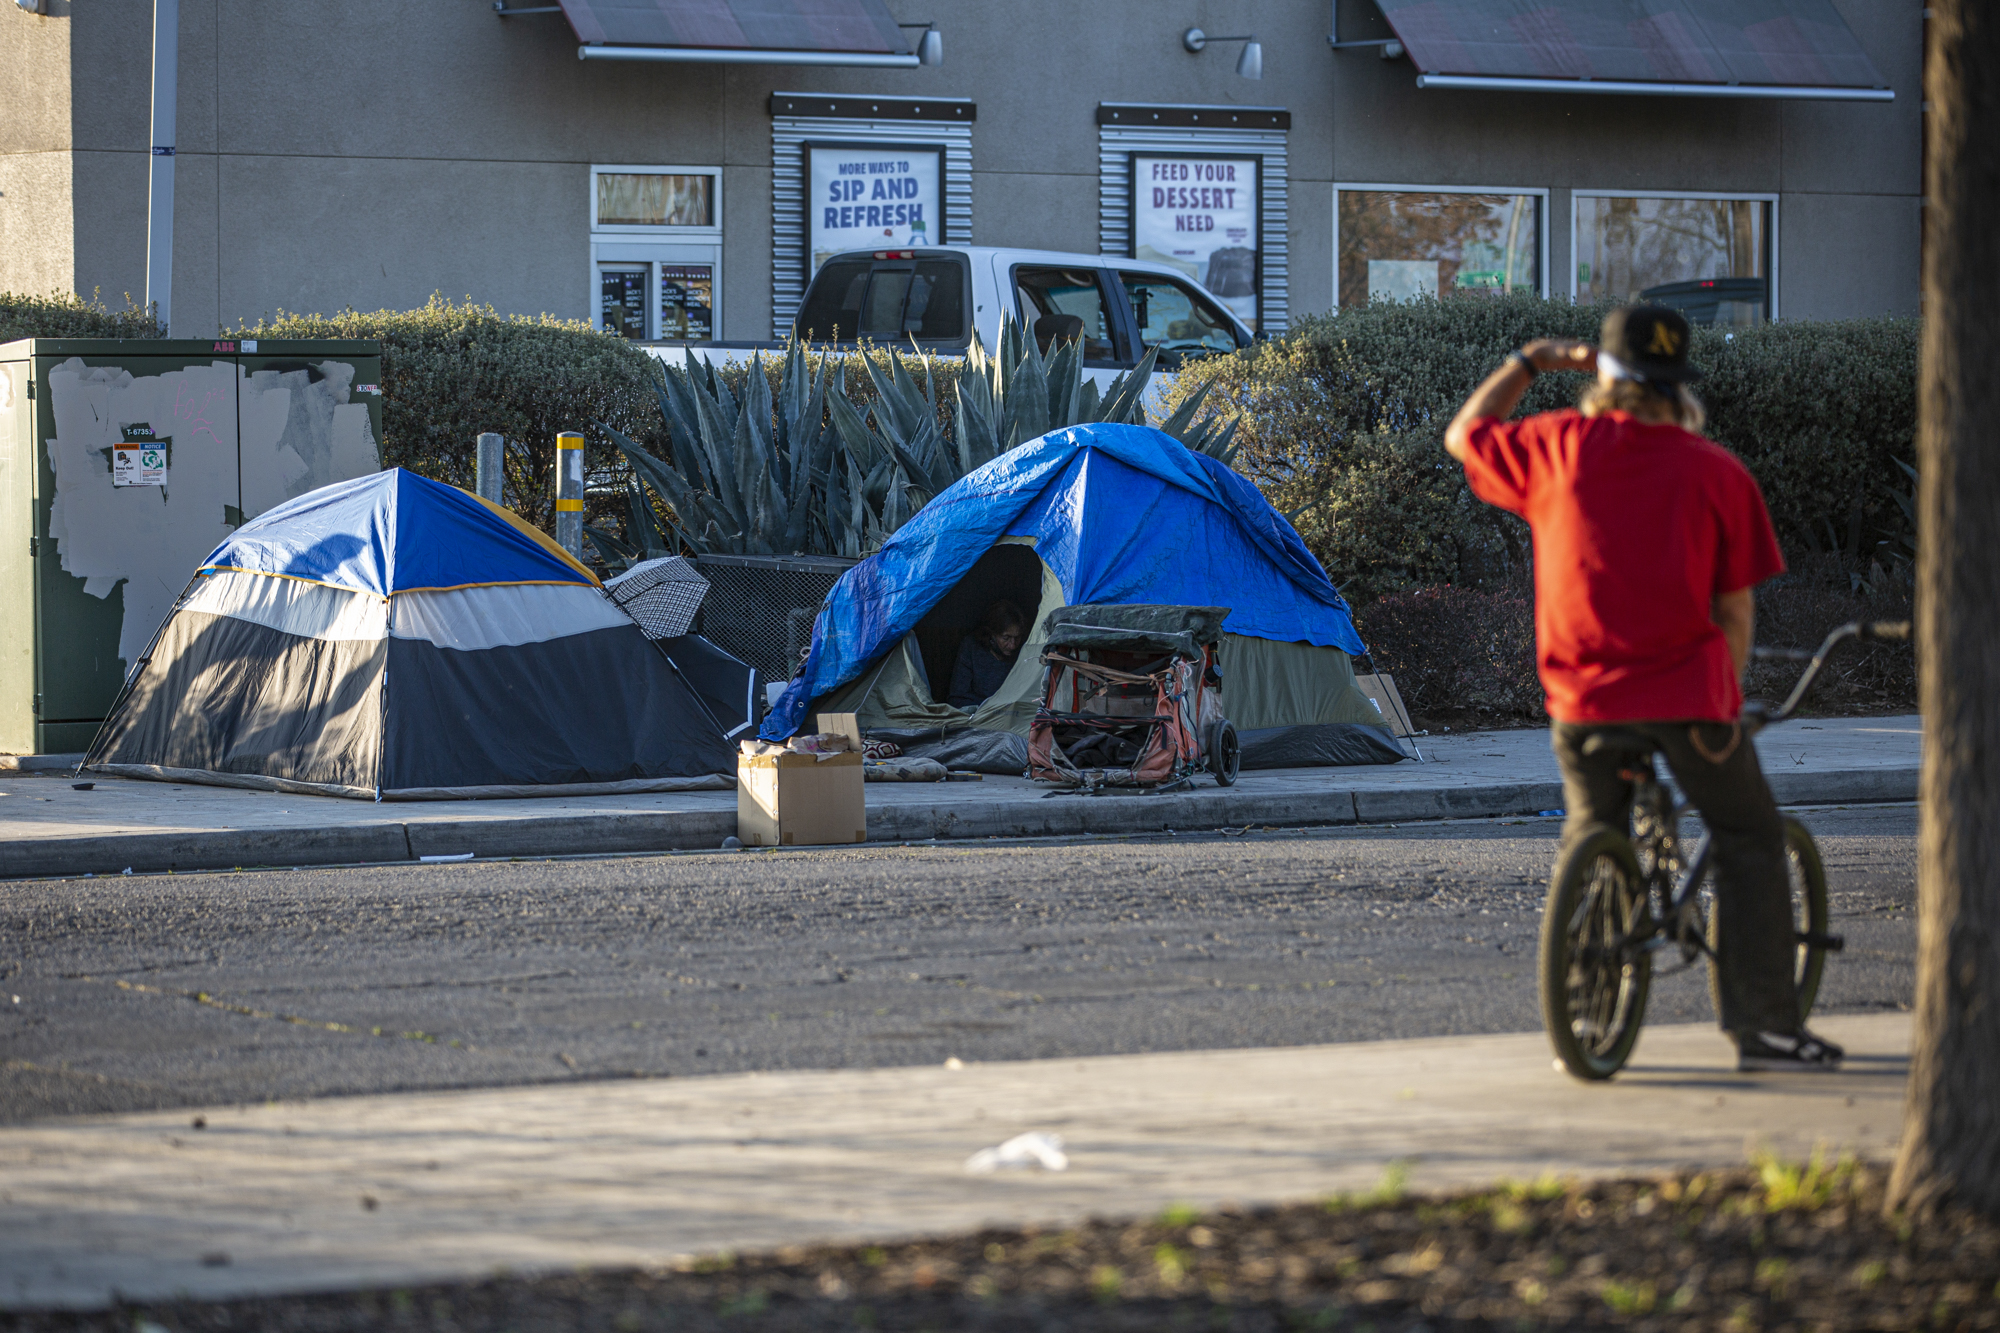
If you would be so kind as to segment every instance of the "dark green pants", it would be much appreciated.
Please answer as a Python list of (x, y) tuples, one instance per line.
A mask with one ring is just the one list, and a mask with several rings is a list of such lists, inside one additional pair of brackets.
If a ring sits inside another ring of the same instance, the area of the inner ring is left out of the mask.
[(1714, 843), (1712, 856), (1723, 1028), (1733, 1033), (1755, 1031), (1796, 1032), (1802, 1028), (1795, 982), (1796, 941), (1781, 819), (1751, 743), (1731, 723), (1625, 722), (1612, 727), (1558, 722), (1552, 726), (1552, 745), (1563, 773), (1566, 798), (1565, 840), (1573, 838), (1586, 826), (1597, 823), (1628, 829), (1633, 785), (1619, 775), (1633, 764), (1629, 754), (1582, 754), (1583, 744), (1594, 731), (1612, 729), (1640, 732), (1658, 742), (1681, 789), (1700, 813)]

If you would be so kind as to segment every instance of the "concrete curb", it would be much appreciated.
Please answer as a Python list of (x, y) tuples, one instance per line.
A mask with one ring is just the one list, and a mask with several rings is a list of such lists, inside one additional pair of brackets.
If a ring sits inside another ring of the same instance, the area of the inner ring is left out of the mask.
[(107, 834), (65, 838), (0, 842), (0, 878), (115, 874), (127, 868), (139, 871), (223, 869), (254, 865), (320, 865), (413, 860), (409, 838), (401, 822), (347, 826)]
[(81, 753), (64, 754), (16, 755), (0, 755), (0, 773), (11, 772), (58, 772), (73, 771), (80, 767), (86, 756)]
[[(0, 842), (0, 878), (230, 869), (240, 867), (412, 862), (423, 856), (533, 857), (714, 848), (736, 830), (733, 810), (380, 823), (351, 826), (112, 834)], [(1302, 793), (1259, 793), (1209, 788), (1170, 795), (1063, 796), (978, 803), (881, 805), (867, 811), (870, 842), (1141, 834), (1249, 825), (1296, 827), (1405, 823), (1529, 814), (1561, 807), (1564, 798), (1557, 783), (1529, 783)], [(1910, 767), (1806, 773), (1774, 771), (1770, 782), (1781, 805), (1897, 803), (1917, 799), (1919, 769)]]

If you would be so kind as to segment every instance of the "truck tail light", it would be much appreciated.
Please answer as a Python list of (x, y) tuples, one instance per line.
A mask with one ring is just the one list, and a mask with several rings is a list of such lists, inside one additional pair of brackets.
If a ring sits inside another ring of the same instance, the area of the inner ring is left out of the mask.
[(916, 257), (913, 250), (901, 250), (899, 251), (884, 251), (874, 252), (874, 259), (879, 260), (902, 259), (912, 259)]

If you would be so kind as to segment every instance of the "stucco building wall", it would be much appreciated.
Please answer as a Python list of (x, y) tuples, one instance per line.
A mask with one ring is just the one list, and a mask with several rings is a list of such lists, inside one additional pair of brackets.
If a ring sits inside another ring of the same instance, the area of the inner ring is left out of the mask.
[[(946, 40), (943, 66), (910, 70), (582, 62), (561, 16), (497, 19), (488, 1), (182, 0), (175, 241), (175, 331), (197, 336), (272, 312), (418, 306), (434, 291), (521, 312), (591, 317), (589, 165), (611, 163), (720, 166), (724, 207), (722, 337), (768, 337), (771, 322), (772, 92), (973, 98), (974, 240), (1093, 252), (1098, 246), (1098, 103), (1135, 102), (1276, 106), (1290, 110), (1290, 306), (1295, 318), (1333, 305), (1335, 183), (1545, 188), (1549, 289), (1569, 291), (1571, 191), (1585, 188), (1775, 194), (1778, 303), (1784, 317), (1914, 313), (1917, 304), (1921, 6), (1901, 0), (1834, 0), (1897, 96), (1889, 105), (1417, 90), (1410, 62), (1328, 47), (1325, 3), (1109, 0), (1101, 4), (886, 0), (896, 18), (937, 20)], [(101, 291), (109, 301), (144, 290), (151, 15), (150, 0), (53, 0), (48, 17), (0, 7), (0, 67), (48, 75), (19, 81), (0, 129), (0, 289)], [(1187, 55), (1180, 32), (1256, 32), (1265, 49), (1263, 81), (1237, 78), (1234, 46)], [(1372, 0), (1340, 0), (1343, 39), (1390, 35)]]

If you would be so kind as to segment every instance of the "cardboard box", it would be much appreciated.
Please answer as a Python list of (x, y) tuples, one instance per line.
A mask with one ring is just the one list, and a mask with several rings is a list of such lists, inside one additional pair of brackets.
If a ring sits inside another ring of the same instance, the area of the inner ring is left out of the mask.
[(1365, 675), (1356, 674), (1357, 685), (1382, 716), (1383, 724), (1389, 728), (1394, 736), (1407, 737), (1413, 734), (1413, 726), (1391, 676), (1385, 673), (1373, 673)]
[(824, 756), (780, 752), (754, 756), (738, 754), (738, 838), (747, 846), (799, 846), (866, 842), (863, 757), (855, 751)]

